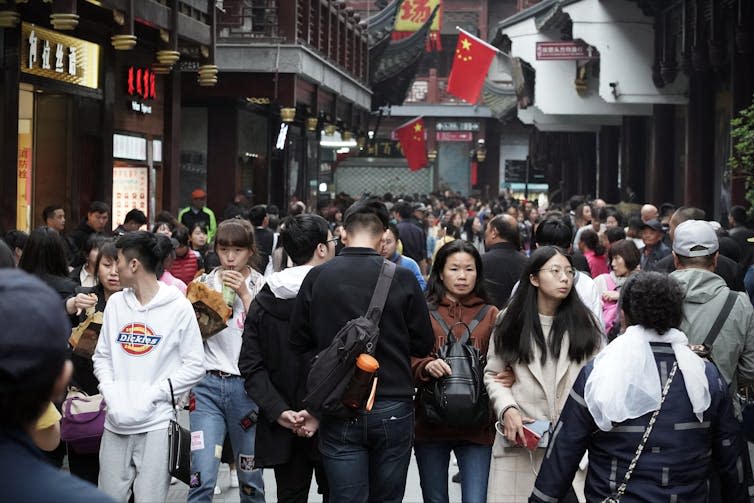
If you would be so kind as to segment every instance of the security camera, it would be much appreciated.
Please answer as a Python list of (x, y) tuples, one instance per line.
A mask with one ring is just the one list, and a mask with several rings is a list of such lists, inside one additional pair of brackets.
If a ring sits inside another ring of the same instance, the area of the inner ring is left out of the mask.
[(609, 82), (609, 86), (613, 88), (616, 88), (618, 86), (618, 82)]

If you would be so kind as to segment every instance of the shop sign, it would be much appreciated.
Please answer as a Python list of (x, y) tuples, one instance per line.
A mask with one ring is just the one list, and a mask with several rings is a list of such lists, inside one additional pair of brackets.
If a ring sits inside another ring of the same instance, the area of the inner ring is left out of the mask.
[(536, 60), (588, 60), (599, 59), (599, 53), (595, 48), (580, 41), (561, 41), (557, 42), (536, 42)]
[(436, 131), (479, 131), (479, 123), (475, 122), (438, 122), (436, 126)]
[(438, 141), (453, 142), (470, 142), (473, 140), (472, 136), (472, 132), (456, 131), (440, 131), (436, 133), (436, 138)]
[(71, 37), (27, 23), (22, 23), (22, 29), (21, 72), (96, 89), (98, 88), (99, 65), (99, 45)]
[(127, 93), (132, 99), (130, 104), (131, 110), (147, 114), (152, 114), (152, 107), (139, 100), (155, 99), (156, 95), (155, 86), (156, 75), (153, 71), (147, 68), (139, 68), (132, 66), (128, 68), (127, 87)]
[(392, 140), (380, 139), (366, 145), (359, 155), (361, 157), (399, 158), (403, 157), (399, 142)]
[(113, 214), (112, 218), (113, 224), (118, 224), (123, 222), (127, 213), (132, 209), (136, 208), (148, 215), (148, 202), (149, 198), (148, 189), (148, 167), (131, 166), (125, 167), (115, 166), (113, 170)]
[(113, 134), (113, 157), (121, 159), (128, 159), (142, 161), (147, 161), (147, 140), (143, 137), (119, 134)]

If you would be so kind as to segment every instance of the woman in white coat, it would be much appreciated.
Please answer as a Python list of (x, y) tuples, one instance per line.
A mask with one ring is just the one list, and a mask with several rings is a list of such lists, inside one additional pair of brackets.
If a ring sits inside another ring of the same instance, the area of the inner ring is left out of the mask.
[[(546, 449), (538, 448), (533, 452), (515, 445), (524, 443), (523, 424), (532, 420), (546, 420), (555, 425), (573, 384), (581, 368), (601, 348), (602, 338), (599, 323), (572, 289), (575, 271), (570, 257), (560, 248), (547, 246), (535, 250), (522, 274), (520, 285), (505, 311), (499, 314), (489, 348), (485, 382), (496, 417), (500, 424), (495, 438), (488, 488), (488, 501), (501, 502), (520, 502), (528, 499)], [(513, 372), (516, 380), (511, 387), (504, 386), (497, 376), (509, 367)], [(575, 494), (583, 501), (583, 473), (577, 474), (574, 485)]]

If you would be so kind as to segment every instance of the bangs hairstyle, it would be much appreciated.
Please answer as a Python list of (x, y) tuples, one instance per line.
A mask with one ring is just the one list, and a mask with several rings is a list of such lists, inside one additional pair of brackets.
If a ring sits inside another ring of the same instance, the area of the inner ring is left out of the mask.
[(569, 343), (568, 357), (571, 361), (580, 362), (592, 356), (601, 343), (602, 333), (599, 323), (591, 312), (582, 302), (573, 286), (566, 298), (562, 300), (558, 307), (551, 331), (549, 342), (545, 340), (539, 317), (538, 306), (538, 297), (539, 289), (530, 282), (530, 276), (549, 273), (540, 270), (549, 260), (557, 254), (564, 256), (573, 268), (572, 259), (563, 249), (552, 246), (544, 246), (533, 252), (521, 276), (518, 288), (509, 303), (501, 320), (497, 323), (493, 333), (496, 352), (505, 362), (529, 364), (532, 360), (535, 346), (540, 350), (540, 363), (545, 364), (549, 354), (557, 361), (565, 334), (568, 333)]
[(253, 228), (248, 220), (238, 218), (234, 218), (223, 221), (219, 224), (215, 236), (215, 249), (219, 246), (248, 248), (256, 253), (254, 232)]
[(641, 258), (641, 254), (635, 243), (631, 240), (622, 239), (612, 243), (611, 247), (608, 253), (609, 261), (612, 262), (612, 259), (616, 256), (622, 257), (629, 272), (634, 270), (638, 267)]
[(99, 248), (95, 264), (95, 274), (98, 274), (99, 267), (101, 262), (103, 258), (109, 258), (112, 260), (117, 261), (117, 249), (115, 244), (112, 239), (104, 239)]
[(457, 239), (447, 243), (440, 248), (433, 262), (429, 278), (427, 284), (427, 291), (426, 295), (427, 301), (431, 309), (435, 309), (445, 297), (447, 290), (440, 277), (449, 257), (457, 253), (469, 253), (474, 259), (476, 270), (476, 281), (471, 295), (481, 298), (487, 304), (491, 304), (484, 287), (483, 268), (481, 256), (477, 249), (471, 244), (465, 240)]

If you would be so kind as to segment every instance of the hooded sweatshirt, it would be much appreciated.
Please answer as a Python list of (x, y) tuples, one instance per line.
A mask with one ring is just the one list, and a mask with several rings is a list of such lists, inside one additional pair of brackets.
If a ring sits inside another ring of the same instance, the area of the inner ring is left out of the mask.
[(132, 289), (126, 289), (111, 296), (104, 311), (103, 324), (93, 359), (95, 374), (100, 383), (99, 388), (107, 404), (105, 427), (116, 434), (136, 434), (166, 428), (173, 415), (168, 377), (171, 381), (175, 397), (185, 394), (204, 374), (202, 340), (194, 311), (189, 301), (174, 287), (159, 283), (158, 293), (144, 306), (138, 301)]
[[(715, 363), (728, 384), (747, 383), (754, 382), (754, 309), (745, 293), (739, 292), (735, 303), (713, 344), (711, 358)], [(690, 344), (702, 344), (723, 307), (730, 290), (723, 279), (715, 273), (700, 268), (687, 268), (672, 272), (670, 276), (678, 282), (684, 292), (683, 317), (680, 329), (687, 335)]]

